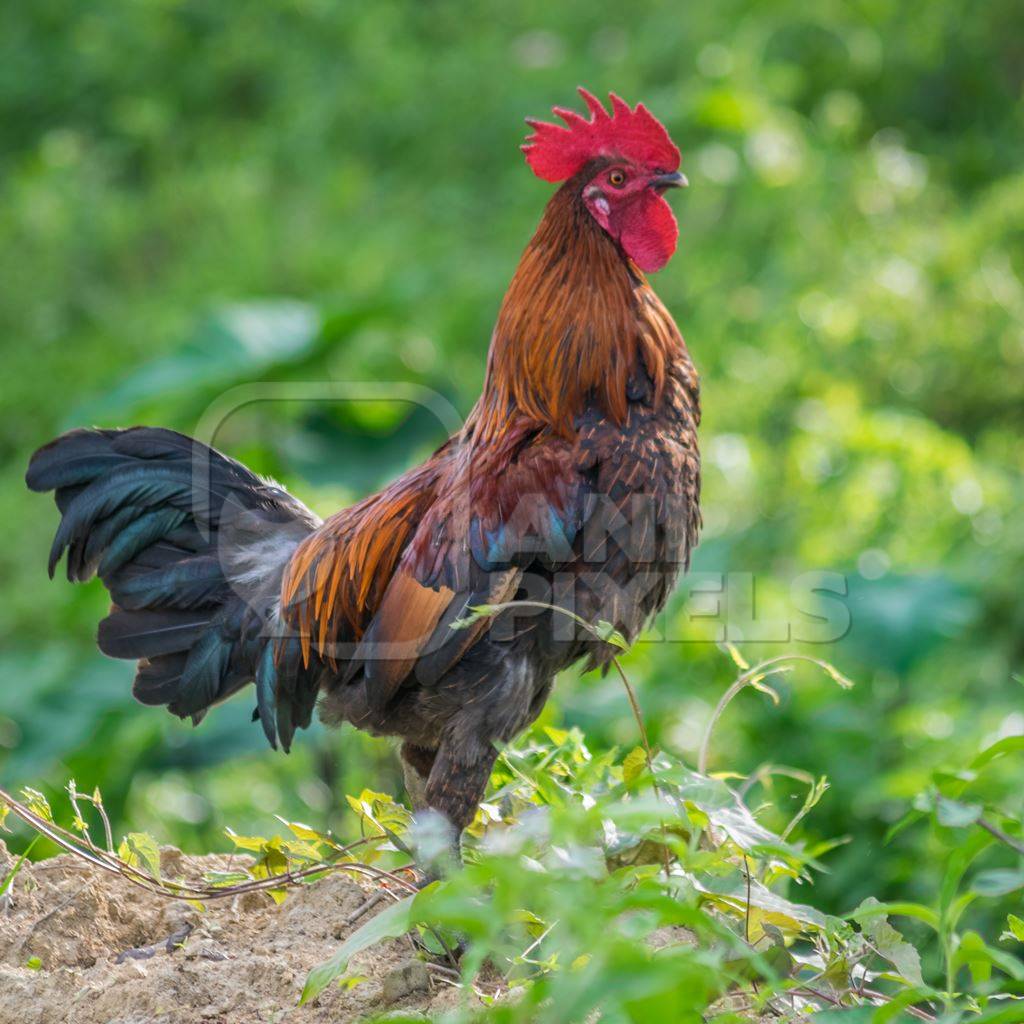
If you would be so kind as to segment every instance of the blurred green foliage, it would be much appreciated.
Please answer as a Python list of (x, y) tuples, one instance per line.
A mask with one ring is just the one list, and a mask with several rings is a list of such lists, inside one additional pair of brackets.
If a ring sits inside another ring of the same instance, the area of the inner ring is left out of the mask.
[[(265, 829), (267, 811), (337, 828), (345, 791), (400, 789), (387, 744), (315, 728), (288, 758), (267, 750), (244, 697), (212, 713), (199, 731), (131, 702), (130, 667), (97, 656), (91, 638), (106, 605), (102, 589), (47, 582), (44, 563), (57, 513), (20, 481), (30, 451), (70, 425), (150, 422), (189, 431), (228, 388), (255, 381), (399, 381), (424, 383), (467, 413), (481, 384), (489, 332), (504, 289), (550, 191), (521, 161), (522, 118), (573, 101), (576, 83), (649, 103), (679, 143), (692, 188), (673, 199), (683, 232), (678, 255), (654, 284), (681, 324), (704, 380), (705, 530), (695, 571), (754, 575), (758, 605), (788, 617), (792, 582), (809, 570), (846, 574), (851, 627), (838, 644), (812, 646), (859, 683), (849, 694), (803, 670), (790, 677), (779, 708), (744, 693), (719, 725), (711, 767), (749, 773), (766, 763), (796, 766), (832, 782), (813, 818), (818, 838), (849, 834), (855, 841), (829, 854), (818, 905), (845, 912), (866, 896), (921, 898), (934, 891), (942, 865), (921, 829), (882, 837), (943, 765), (966, 763), (985, 743), (1024, 731), (1023, 668), (1024, 464), (1024, 20), (1018, 0), (908, 4), (724, 0), (717, 4), (382, 3), (357, 7), (318, 0), (108, 2), (37, 1), (0, 10), (0, 335), (5, 369), (1, 410), (0, 772), (6, 784), (101, 786), (113, 818), (194, 850), (217, 845), (223, 827)], [(279, 479), (323, 515), (384, 482), (438, 442), (443, 430), (431, 415), (400, 404), (270, 401), (238, 408), (217, 431), (221, 448)], [(752, 643), (743, 576), (732, 575), (719, 620), (694, 615), (694, 599), (677, 598), (665, 626), (682, 643), (641, 643), (628, 658), (654, 741), (690, 758), (733, 669), (711, 641), (725, 618), (749, 659), (801, 648), (793, 642)], [(592, 744), (633, 744), (636, 732), (617, 680), (563, 678), (544, 721), (583, 726)], [(801, 786), (771, 775), (775, 806), (800, 808)], [(1020, 787), (1004, 794), (1007, 813), (1021, 811)]]

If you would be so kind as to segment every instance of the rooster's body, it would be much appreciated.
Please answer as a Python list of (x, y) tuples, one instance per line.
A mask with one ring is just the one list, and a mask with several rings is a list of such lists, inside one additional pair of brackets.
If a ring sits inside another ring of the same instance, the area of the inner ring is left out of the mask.
[[(380, 492), (322, 522), (297, 500), (232, 460), (178, 433), (152, 428), (71, 431), (35, 454), (26, 479), (34, 490), (54, 490), (63, 517), (51, 555), (51, 571), (66, 548), (70, 580), (100, 575), (114, 602), (99, 630), (99, 646), (112, 656), (139, 660), (135, 696), (197, 721), (214, 705), (254, 680), (259, 718), (270, 742), (289, 748), (295, 729), (308, 725), (319, 697), (324, 719), (399, 738), (413, 804), (441, 812), (459, 831), (472, 821), (500, 744), (511, 739), (540, 713), (558, 671), (581, 659), (600, 666), (615, 650), (546, 605), (556, 605), (591, 623), (608, 623), (630, 640), (663, 604), (697, 537), (699, 518), (698, 395), (696, 374), (674, 322), (641, 273), (664, 264), (675, 244), (674, 222), (660, 192), (680, 182), (677, 151), (644, 107), (632, 111), (614, 97), (614, 119), (587, 93), (593, 121), (560, 110), (570, 129), (537, 124), (526, 154), (539, 176), (565, 182), (553, 198), (508, 290), (494, 331), (483, 393), (462, 430), (426, 461)], [(530, 601), (473, 619), (471, 607)]]

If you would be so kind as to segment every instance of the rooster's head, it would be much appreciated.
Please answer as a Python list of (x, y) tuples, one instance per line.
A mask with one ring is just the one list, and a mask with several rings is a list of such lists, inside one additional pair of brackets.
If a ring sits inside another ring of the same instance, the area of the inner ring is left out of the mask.
[(581, 87), (579, 91), (591, 113), (590, 120), (567, 108), (555, 107), (553, 112), (565, 122), (566, 127), (527, 118), (533, 132), (522, 147), (531, 168), (538, 177), (554, 183), (571, 179), (579, 188), (579, 198), (596, 222), (644, 272), (657, 271), (669, 261), (676, 247), (678, 231), (676, 220), (663, 194), (667, 188), (685, 186), (688, 180), (679, 172), (680, 154), (663, 125), (640, 103), (634, 110), (615, 94), (611, 94), (611, 115), (597, 98)]

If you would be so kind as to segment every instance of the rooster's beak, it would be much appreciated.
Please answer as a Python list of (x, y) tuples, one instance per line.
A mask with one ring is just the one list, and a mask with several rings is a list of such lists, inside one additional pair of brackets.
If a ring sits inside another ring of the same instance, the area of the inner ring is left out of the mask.
[(649, 180), (649, 186), (657, 190), (665, 189), (675, 187), (686, 187), (689, 183), (685, 175), (679, 172), (673, 172), (657, 175)]

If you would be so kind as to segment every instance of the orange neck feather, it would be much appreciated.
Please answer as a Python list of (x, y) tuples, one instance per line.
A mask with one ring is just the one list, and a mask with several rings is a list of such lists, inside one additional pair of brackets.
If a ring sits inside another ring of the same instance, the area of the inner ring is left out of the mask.
[(574, 419), (591, 403), (617, 422), (625, 422), (628, 406), (627, 391), (631, 377), (642, 368), (654, 384), (655, 405), (661, 400), (666, 378), (677, 367), (689, 366), (689, 358), (675, 323), (638, 268), (602, 230), (578, 198), (582, 185), (579, 175), (565, 184), (550, 200), (539, 227), (525, 251), (503, 301), (492, 338), (483, 393), (467, 422), (466, 435), (482, 441), (492, 440), (507, 429), (510, 417), (525, 418), (566, 438), (575, 434)]

